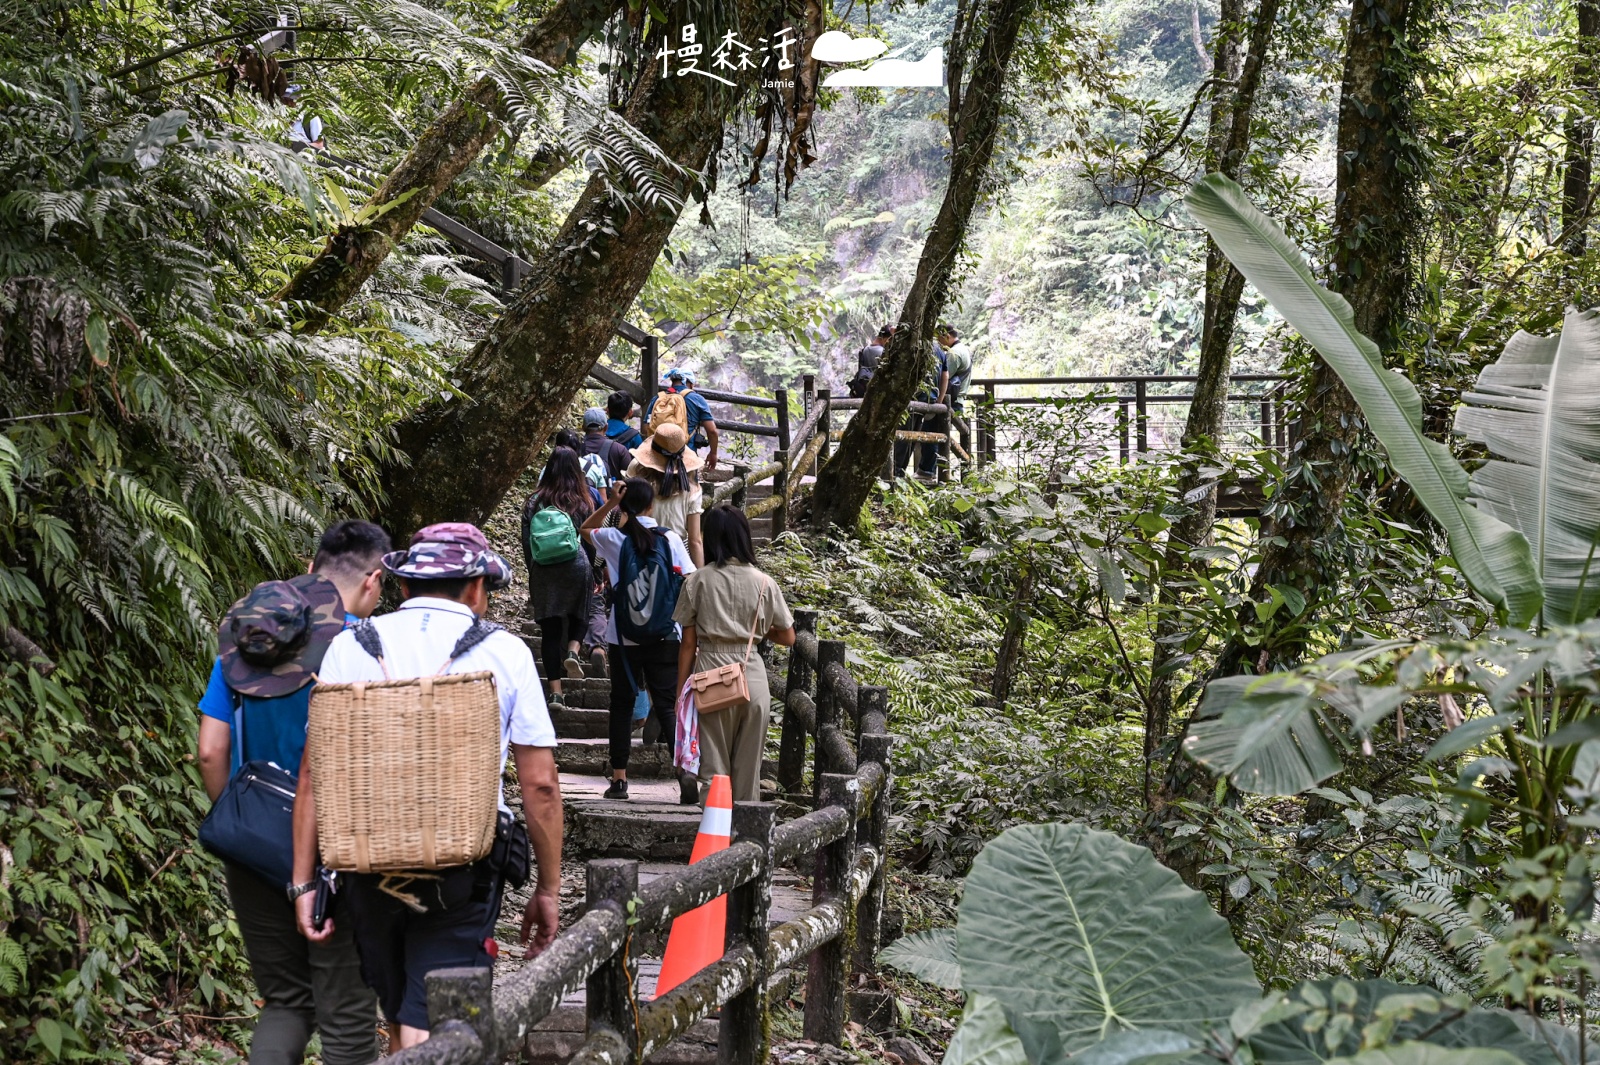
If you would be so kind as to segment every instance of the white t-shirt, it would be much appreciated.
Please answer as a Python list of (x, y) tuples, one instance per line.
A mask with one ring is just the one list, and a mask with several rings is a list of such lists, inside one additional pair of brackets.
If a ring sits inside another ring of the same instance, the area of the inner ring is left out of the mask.
[[(599, 557), (605, 561), (609, 581), (613, 589), (617, 587), (621, 571), (620, 557), (626, 534), (622, 529), (602, 527), (591, 531), (590, 535)], [(682, 537), (669, 528), (665, 533), (669, 542), (674, 572), (684, 576), (694, 572), (695, 568)], [(609, 644), (635, 645), (634, 641), (620, 638), (615, 619), (615, 608), (608, 617), (605, 638)], [(656, 528), (658, 523), (651, 517), (640, 516), (636, 519), (644, 528)], [(675, 624), (675, 633), (681, 639), (681, 628)]]
[[(503, 630), (495, 632), (450, 664), (445, 674), (459, 674), (488, 669), (494, 673), (501, 710), (501, 757), (503, 765), (511, 743), (533, 747), (556, 747), (557, 740), (532, 653), (522, 640)], [(385, 660), (392, 680), (434, 675), (476, 617), (467, 606), (444, 598), (418, 597), (405, 601), (397, 611), (372, 619), (383, 645)], [(384, 680), (383, 667), (356, 642), (354, 633), (347, 630), (333, 639), (316, 677), (323, 683), (348, 683)]]

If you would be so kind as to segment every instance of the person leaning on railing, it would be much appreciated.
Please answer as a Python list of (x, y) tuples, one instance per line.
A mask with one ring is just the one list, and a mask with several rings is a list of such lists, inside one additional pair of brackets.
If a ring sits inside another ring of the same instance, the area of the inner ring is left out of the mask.
[[(383, 568), (400, 579), (406, 599), (396, 611), (371, 622), (383, 655), (376, 658), (351, 629), (336, 637), (322, 663), (318, 681), (330, 685), (491, 671), (499, 703), (500, 765), (513, 753), (538, 880), (522, 921), (521, 938), (536, 955), (553, 942), (557, 930), (563, 812), (554, 753), (556, 738), (531, 652), (521, 640), (496, 626), (481, 625), (490, 590), (508, 585), (511, 569), (474, 524), (445, 522), (416, 532), (408, 549), (383, 556)], [(308, 753), (295, 806), (294, 895), (300, 932), (315, 944), (327, 940), (347, 917), (352, 920), (364, 977), (377, 993), (385, 1016), (398, 1027), (402, 1047), (425, 1041), (429, 1022), (424, 978), (429, 971), (444, 968), (489, 968), (493, 963), (505, 872), (490, 856), (468, 865), (411, 873), (349, 873), (340, 916), (316, 928), (313, 897), (303, 887), (311, 883), (318, 852), (317, 813)], [(456, 650), (464, 634), (491, 629), (466, 650)], [(518, 834), (504, 801), (501, 787), (501, 824)]]
[(753, 641), (765, 638), (784, 647), (795, 643), (794, 619), (776, 582), (758, 568), (748, 519), (742, 511), (724, 503), (703, 514), (702, 526), (706, 566), (689, 575), (680, 594), (674, 616), (682, 628), (676, 689), (681, 693), (691, 674), (743, 661), (750, 700), (699, 717), (700, 779), (702, 791), (715, 774), (730, 776), (734, 802), (760, 802), (760, 778), (770, 705), (770, 692), (763, 659), (750, 648)]

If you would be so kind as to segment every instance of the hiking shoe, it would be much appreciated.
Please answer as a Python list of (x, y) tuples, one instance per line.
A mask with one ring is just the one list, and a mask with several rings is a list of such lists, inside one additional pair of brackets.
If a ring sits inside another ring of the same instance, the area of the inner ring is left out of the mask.
[(559, 707), (564, 709), (565, 705), (563, 693), (558, 691), (551, 692), (547, 699), (547, 703), (550, 708), (554, 708)]
[(680, 805), (698, 805), (700, 801), (700, 789), (697, 777), (686, 774), (680, 777)]
[(601, 647), (597, 646), (590, 653), (591, 676), (597, 678), (608, 678), (606, 651)]
[(569, 654), (564, 661), (564, 670), (567, 678), (577, 680), (584, 678), (583, 664), (576, 654)]
[(628, 783), (626, 779), (615, 779), (605, 791), (603, 797), (609, 800), (626, 800), (628, 796)]

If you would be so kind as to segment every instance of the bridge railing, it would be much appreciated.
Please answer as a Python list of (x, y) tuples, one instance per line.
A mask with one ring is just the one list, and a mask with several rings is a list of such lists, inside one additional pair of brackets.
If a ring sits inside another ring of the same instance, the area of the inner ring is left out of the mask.
[[(1194, 391), (1169, 391), (1163, 386), (1192, 385), (1198, 380), (1194, 375), (1102, 376), (998, 378), (974, 379), (970, 393), (971, 421), (968, 431), (977, 463), (993, 462), (999, 450), (1000, 407), (1051, 405), (1065, 400), (1108, 408), (1104, 426), (1106, 452), (1114, 449), (1122, 463), (1152, 451), (1176, 450), (1183, 426), (1179, 410), (1166, 418), (1152, 411), (1191, 404)], [(1278, 374), (1237, 374), (1230, 377), (1220, 445), (1224, 451), (1287, 450), (1294, 430), (1286, 416), (1286, 377)], [(1022, 388), (1037, 390), (1031, 395), (1009, 395), (1001, 392)]]
[[(780, 786), (787, 797), (814, 809), (780, 825), (775, 803), (735, 803), (729, 848), (641, 886), (638, 861), (605, 858), (586, 863), (587, 911), (544, 952), (496, 987), (489, 969), (437, 970), (426, 977), (432, 1038), (389, 1059), (397, 1065), (489, 1065), (518, 1055), (536, 1024), (581, 985), (586, 992), (586, 1040), (570, 1061), (576, 1065), (636, 1065), (719, 1009), (718, 1060), (725, 1065), (764, 1065), (769, 1056), (771, 991), (787, 982), (782, 970), (807, 957), (804, 1036), (811, 1041), (842, 1045), (852, 971), (870, 971), (880, 942), (892, 783), (892, 738), (886, 733), (886, 689), (859, 684), (849, 673), (844, 642), (817, 638), (815, 612), (796, 610), (797, 641), (790, 654), (779, 763)], [(725, 951), (719, 959), (665, 994), (645, 1003), (638, 992), (634, 937), (665, 930), (673, 919), (721, 895), (728, 895)], [(806, 865), (813, 876), (813, 906), (791, 921), (768, 927), (774, 869)], [(809, 795), (803, 778), (808, 740), (815, 756)]]

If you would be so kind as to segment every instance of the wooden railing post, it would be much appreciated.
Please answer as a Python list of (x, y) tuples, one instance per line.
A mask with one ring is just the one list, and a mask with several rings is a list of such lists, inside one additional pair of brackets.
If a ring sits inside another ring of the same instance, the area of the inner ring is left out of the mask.
[[(852, 922), (847, 918), (841, 934), (813, 951), (809, 960), (803, 1028), (805, 1038), (814, 1042), (842, 1045), (847, 1009), (848, 966), (853, 952)], [(847, 830), (842, 837), (818, 850), (813, 889), (813, 904), (847, 897), (857, 835), (856, 825), (860, 794), (859, 785), (854, 774), (825, 774), (821, 782), (822, 806), (843, 806), (850, 814)]]
[[(785, 702), (783, 711), (778, 764), (778, 784), (785, 797), (792, 801), (797, 800), (802, 792), (807, 732), (798, 716), (787, 704), (787, 694), (797, 692), (810, 692), (814, 678), (809, 663), (796, 647), (790, 651)], [(797, 633), (815, 633), (817, 620), (816, 611), (798, 609), (793, 611)]]
[(874, 761), (883, 767), (884, 774), (883, 783), (870, 810), (864, 812), (863, 825), (867, 843), (878, 850), (879, 866), (859, 904), (856, 917), (855, 971), (864, 973), (875, 972), (875, 958), (881, 946), (881, 926), (886, 897), (886, 871), (892, 783), (891, 761), (893, 737), (881, 731), (863, 733), (858, 749), (858, 761), (863, 765)]
[(838, 731), (840, 715), (840, 703), (828, 675), (828, 665), (833, 664), (843, 665), (846, 658), (846, 646), (843, 641), (817, 639), (816, 722), (814, 751), (813, 796), (818, 809), (823, 803), (821, 787), (824, 776), (851, 768), (835, 765), (830, 754), (831, 746), (825, 740), (827, 731)]
[(812, 471), (814, 476), (832, 455), (831, 426), (831, 389), (820, 389), (817, 393), (816, 401), (821, 407), (822, 411), (816, 428), (823, 438), (818, 460)]
[(938, 465), (935, 479), (940, 483), (948, 483), (950, 479), (950, 466), (951, 458), (950, 433), (954, 416), (953, 408), (947, 399), (944, 413), (935, 416), (942, 432), (942, 438), (937, 445)]
[(996, 413), (995, 393), (993, 388), (987, 388), (983, 394), (979, 408), (982, 412), (981, 423), (978, 434), (979, 463), (992, 463), (996, 461), (996, 439), (995, 435)]
[(1270, 398), (1264, 396), (1260, 402), (1260, 415), (1261, 437), (1263, 448), (1270, 449), (1273, 443), (1273, 428), (1272, 405)]
[(748, 483), (746, 479), (751, 469), (750, 465), (742, 461), (735, 461), (732, 466), (733, 475), (740, 480), (740, 486), (733, 492), (731, 500), (734, 506), (743, 511), (746, 505)]
[(640, 411), (640, 432), (645, 432), (648, 427), (647, 411), (651, 398), (656, 395), (659, 389), (659, 338), (652, 334), (647, 336), (641, 348), (640, 367), (641, 392)]
[(1124, 465), (1130, 460), (1130, 423), (1128, 405), (1120, 396), (1118, 400), (1120, 444), (1120, 460)]
[(475, 1031), (483, 1048), (483, 1064), (488, 1065), (499, 1060), (501, 1048), (497, 1044), (494, 1022), (492, 969), (452, 968), (432, 971), (425, 975), (425, 985), (430, 1029), (436, 1031), (451, 1022), (464, 1023)]
[(777, 499), (777, 503), (771, 513), (771, 533), (773, 540), (786, 531), (788, 523), (788, 483), (789, 473), (788, 468), (789, 454), (786, 446), (774, 452), (774, 462), (780, 464), (780, 468), (773, 478), (773, 492)]
[(776, 413), (778, 436), (778, 448), (787, 453), (791, 446), (788, 398), (788, 389), (779, 388), (775, 390), (774, 395), (777, 404)]
[[(613, 1031), (629, 1049), (625, 1065), (634, 1065), (635, 1055), (633, 1049), (638, 1046), (635, 1000), (636, 967), (631, 956), (630, 941), (625, 938), (622, 948), (592, 973), (586, 983), (586, 1031), (591, 1038), (601, 1030)], [(586, 864), (586, 903), (589, 908), (611, 907), (626, 919), (629, 903), (638, 893), (638, 862), (630, 859), (595, 859)]]
[(747, 946), (756, 957), (756, 973), (750, 987), (730, 1000), (722, 1008), (718, 1031), (718, 1065), (766, 1065), (769, 1053), (770, 1031), (766, 986), (768, 977), (769, 917), (774, 861), (773, 844), (777, 813), (774, 803), (736, 803), (732, 818), (732, 842), (754, 841), (766, 854), (760, 874), (728, 895), (726, 941), (729, 951)]
[[(862, 685), (858, 692), (858, 702), (859, 718), (857, 725), (858, 743), (860, 738), (873, 733), (887, 732), (887, 701), (888, 691), (886, 687)], [(863, 762), (867, 760), (863, 754), (858, 759)]]
[(1145, 379), (1141, 378), (1135, 381), (1136, 427), (1137, 451), (1141, 456), (1148, 452), (1148, 434), (1147, 383)]

